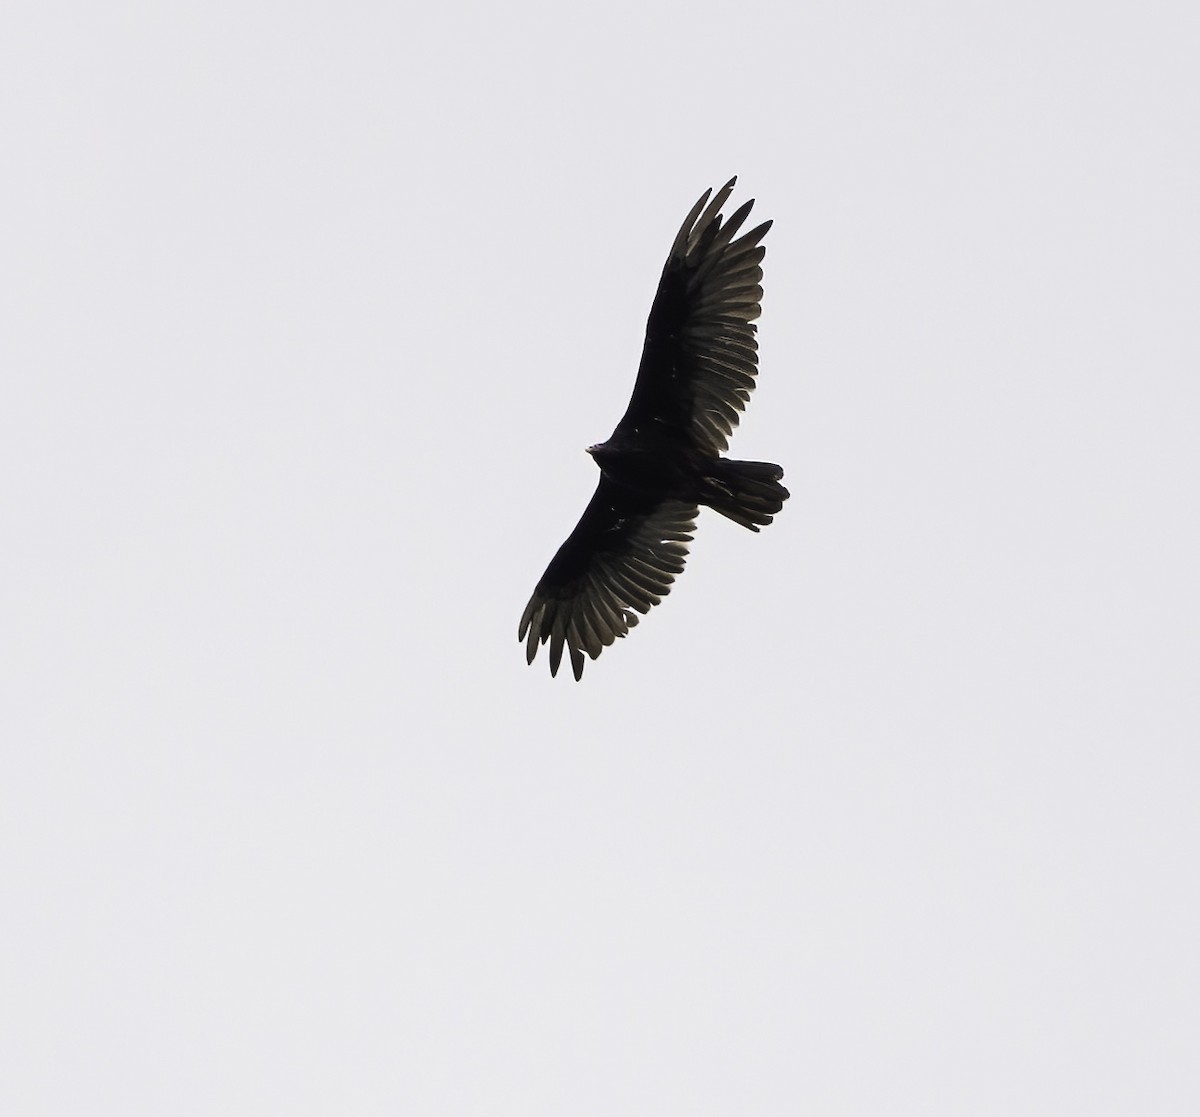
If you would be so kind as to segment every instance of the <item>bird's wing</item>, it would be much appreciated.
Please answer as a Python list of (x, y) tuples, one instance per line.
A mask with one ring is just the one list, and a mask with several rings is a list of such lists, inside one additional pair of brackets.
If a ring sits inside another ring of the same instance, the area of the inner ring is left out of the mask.
[(670, 250), (648, 320), (643, 354), (631, 402), (617, 429), (647, 430), (656, 427), (711, 454), (722, 454), (753, 388), (757, 371), (757, 344), (753, 322), (761, 314), (763, 245), (759, 244), (773, 222), (767, 221), (734, 240), (754, 205), (751, 199), (724, 221), (720, 212), (737, 180), (732, 178), (710, 201), (707, 190), (686, 218)]
[(560, 548), (538, 584), (522, 616), (518, 639), (527, 640), (527, 662), (532, 663), (539, 644), (549, 642), (551, 674), (556, 674), (566, 646), (576, 680), (582, 677), (585, 651), (592, 659), (639, 622), (635, 612), (645, 613), (668, 593), (675, 576), (683, 570), (699, 508), (671, 499), (657, 499), (637, 494), (602, 476), (595, 493), (574, 531)]

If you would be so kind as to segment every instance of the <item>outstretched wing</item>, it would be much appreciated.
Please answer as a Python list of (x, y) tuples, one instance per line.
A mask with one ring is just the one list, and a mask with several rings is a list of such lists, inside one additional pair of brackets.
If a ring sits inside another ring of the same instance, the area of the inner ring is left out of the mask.
[(641, 363), (631, 402), (617, 429), (646, 431), (655, 426), (676, 439), (681, 438), (708, 454), (722, 454), (754, 387), (757, 368), (756, 320), (761, 312), (764, 247), (760, 243), (773, 222), (767, 221), (735, 240), (753, 205), (751, 199), (724, 221), (720, 212), (737, 181), (734, 177), (709, 202), (711, 191), (706, 191), (687, 216), (671, 248), (650, 313)]
[(683, 570), (689, 543), (693, 537), (698, 508), (679, 501), (640, 495), (602, 477), (579, 523), (552, 560), (521, 617), (518, 638), (527, 641), (527, 662), (532, 663), (539, 644), (549, 643), (551, 674), (556, 675), (566, 646), (576, 681), (582, 677), (585, 651), (592, 659), (639, 622), (636, 613), (645, 613), (668, 593), (675, 576)]

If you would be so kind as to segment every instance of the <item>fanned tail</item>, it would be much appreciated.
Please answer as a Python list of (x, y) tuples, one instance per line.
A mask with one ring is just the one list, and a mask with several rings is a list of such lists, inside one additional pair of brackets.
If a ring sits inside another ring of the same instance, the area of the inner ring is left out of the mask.
[(723, 459), (718, 459), (705, 481), (706, 485), (702, 500), (704, 504), (737, 523), (756, 532), (773, 521), (790, 495), (788, 490), (780, 482), (783, 476), (782, 467), (772, 463)]

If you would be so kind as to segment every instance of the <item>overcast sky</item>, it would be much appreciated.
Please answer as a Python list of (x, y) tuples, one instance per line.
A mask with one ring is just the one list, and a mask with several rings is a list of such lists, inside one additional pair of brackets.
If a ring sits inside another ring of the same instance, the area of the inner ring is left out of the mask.
[[(1200, 1111), (1200, 496), (1200, 142), (1200, 15), (1182, 3), (483, 5), (242, 3), (15, 5), (0, 43), (0, 1051), (0, 1110), (7, 1114), (685, 1115), (1192, 1115)], [(654, 286), (675, 230), (699, 193), (735, 174), (769, 232), (759, 384), (731, 451), (784, 464), (793, 499), (758, 537), (704, 511), (686, 572), (664, 604), (575, 681), (525, 664), (516, 625), (533, 585), (589, 499), (597, 474), (583, 447), (607, 437), (628, 401)]]

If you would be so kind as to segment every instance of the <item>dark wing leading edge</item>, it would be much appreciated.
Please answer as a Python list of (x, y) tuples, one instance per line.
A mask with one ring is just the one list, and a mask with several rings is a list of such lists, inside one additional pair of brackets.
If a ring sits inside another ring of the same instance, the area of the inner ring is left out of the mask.
[(566, 646), (576, 681), (582, 677), (585, 651), (592, 659), (639, 622), (635, 612), (645, 613), (668, 593), (675, 576), (683, 570), (689, 543), (693, 536), (698, 507), (677, 501), (640, 495), (603, 477), (578, 524), (552, 560), (523, 613), (519, 628), (519, 639), (527, 639), (527, 663), (533, 662), (539, 644), (550, 643), (550, 672), (555, 676)]
[(687, 216), (670, 250), (648, 320), (643, 354), (631, 402), (616, 430), (649, 430), (655, 425), (676, 437), (681, 436), (707, 454), (721, 455), (754, 386), (757, 369), (756, 327), (752, 324), (761, 314), (763, 246), (759, 244), (773, 222), (767, 221), (735, 240), (754, 203), (751, 199), (724, 221), (720, 211), (732, 192), (735, 177), (710, 200), (707, 190)]

